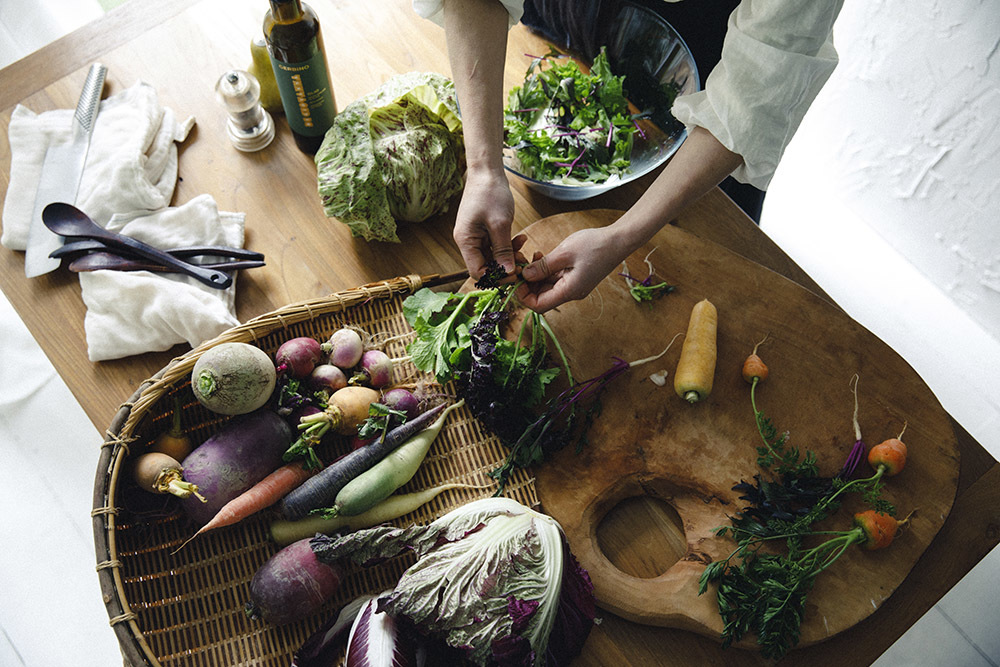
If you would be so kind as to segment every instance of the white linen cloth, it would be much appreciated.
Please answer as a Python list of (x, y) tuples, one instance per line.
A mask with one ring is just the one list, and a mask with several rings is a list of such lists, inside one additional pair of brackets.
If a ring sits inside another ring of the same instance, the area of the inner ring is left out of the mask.
[[(192, 277), (180, 274), (161, 274), (144, 271), (101, 271), (79, 273), (82, 296), (87, 309), (84, 323), (90, 361), (98, 361), (169, 349), (173, 345), (186, 342), (193, 347), (240, 323), (235, 315), (235, 282), (224, 290), (208, 287)], [(107, 228), (156, 247), (166, 248), (196, 245), (220, 245), (242, 248), (244, 237), (244, 214), (219, 212), (213, 197), (201, 195), (182, 205), (139, 217), (128, 215), (112, 217)]]
[[(160, 105), (154, 88), (140, 82), (101, 102), (75, 204), (98, 224), (160, 248), (194, 245), (223, 245), (242, 248), (244, 237), (244, 214), (220, 212), (211, 196), (202, 195), (181, 206), (169, 208), (178, 176), (177, 142), (184, 141), (194, 123), (194, 117), (179, 119), (172, 110)], [(195, 346), (239, 323), (234, 313), (235, 283), (225, 290), (213, 289), (185, 275), (148, 272), (96, 271), (79, 274), (83, 300), (87, 308), (85, 324), (89, 358), (93, 361), (113, 359), (151, 351), (162, 351), (182, 342)], [(25, 250), (42, 163), (49, 144), (68, 139), (73, 109), (59, 109), (37, 114), (20, 105), (13, 111), (8, 133), (11, 149), (11, 177), (4, 204), (1, 243), (11, 250)]]
[[(720, 63), (707, 76), (703, 90), (679, 97), (672, 108), (673, 115), (689, 129), (695, 126), (704, 127), (727, 148), (743, 157), (744, 163), (732, 174), (738, 181), (766, 189), (781, 157), (810, 105), (837, 65), (838, 59), (832, 40), (833, 25), (844, 0), (742, 0), (729, 19)], [(421, 16), (443, 25), (443, 0), (412, 0), (414, 10)], [(510, 15), (510, 25), (514, 25), (522, 16), (524, 0), (501, 0)]]
[[(75, 205), (101, 226), (105, 226), (113, 214), (140, 211), (152, 212), (168, 206), (176, 184), (178, 168), (176, 142), (183, 141), (194, 124), (193, 117), (178, 121), (173, 111), (160, 105), (155, 90), (147, 84), (140, 82), (101, 101)], [(9, 129), (11, 152), (11, 177), (3, 209), (3, 230), (0, 243), (13, 250), (25, 250), (35, 195), (48, 145), (69, 140), (73, 109), (58, 109), (37, 114), (18, 104), (12, 113)]]

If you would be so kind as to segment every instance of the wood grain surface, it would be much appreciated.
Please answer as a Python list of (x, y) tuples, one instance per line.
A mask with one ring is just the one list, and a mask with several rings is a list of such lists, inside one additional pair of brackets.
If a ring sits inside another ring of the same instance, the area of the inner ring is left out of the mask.
[[(194, 116), (198, 125), (180, 149), (179, 180), (172, 203), (176, 205), (208, 192), (223, 210), (247, 213), (247, 247), (266, 253), (268, 267), (245, 272), (238, 279), (236, 310), (241, 322), (288, 304), (408, 273), (446, 273), (463, 267), (451, 237), (454, 210), (425, 223), (404, 227), (401, 244), (370, 244), (353, 239), (341, 223), (325, 218), (317, 197), (315, 165), (294, 147), (284, 119), (277, 116), (277, 140), (263, 152), (247, 155), (234, 150), (225, 135), (225, 115), (214, 99), (213, 85), (225, 70), (250, 65), (249, 41), (259, 28), (267, 3), (236, 0), (130, 0), (102, 19), (0, 71), (0, 197), (5, 197), (10, 178), (11, 153), (7, 130), (15, 103), (37, 112), (74, 106), (90, 63), (98, 59), (110, 68), (106, 96), (143, 80), (155, 87), (162, 103), (181, 116)], [(828, 665), (869, 664), (1000, 541), (1000, 466), (959, 426), (952, 421), (962, 455), (956, 504), (941, 530), (895, 593), (865, 620), (825, 642), (792, 652), (782, 664)], [(24, 277), (23, 254), (0, 248), (0, 287), (93, 423), (103, 432), (138, 386), (189, 348), (183, 345), (117, 361), (89, 363), (83, 327), (85, 311), (76, 276), (61, 270), (30, 281)], [(416, 70), (449, 71), (443, 30), (414, 15), (409, 0), (346, 1), (314, 0), (310, 3), (322, 20), (335, 95), (341, 108), (394, 74)], [(716, 639), (683, 630), (639, 624), (609, 612), (595, 629), (576, 665), (749, 665), (763, 662), (754, 651), (721, 651)], [(667, 528), (678, 520), (675, 510), (662, 501), (645, 497), (621, 503), (597, 531), (609, 561), (637, 576), (654, 577), (666, 571), (687, 545)], [(817, 285), (717, 188), (672, 221), (677, 227), (718, 244), (798, 283), (825, 299)], [(568, 203), (545, 199), (513, 181), (516, 232), (542, 218), (587, 209), (628, 209), (652, 182), (655, 173), (589, 201)], [(528, 60), (523, 54), (547, 51), (544, 41), (517, 25), (509, 33), (505, 86), (518, 84)], [(797, 435), (804, 429), (793, 422), (786, 425)], [(636, 525), (662, 527), (638, 533)], [(873, 438), (885, 424), (871, 424)], [(810, 224), (809, 211), (802, 211), (802, 224)], [(629, 330), (604, 334), (609, 341)], [(846, 413), (840, 436), (849, 432)]]
[[(888, 550), (873, 553), (854, 548), (819, 578), (809, 598), (800, 644), (805, 646), (837, 634), (873, 613), (899, 586), (943, 525), (954, 500), (958, 482), (960, 453), (949, 418), (930, 390), (902, 358), (837, 308), (785, 278), (683, 230), (668, 226), (629, 259), (631, 273), (644, 276), (647, 253), (659, 277), (677, 286), (676, 291), (651, 304), (636, 304), (621, 276), (611, 275), (585, 300), (568, 304), (548, 316), (579, 380), (595, 376), (610, 367), (613, 355), (630, 361), (653, 356), (685, 329), (693, 304), (707, 297), (719, 311), (718, 358), (714, 387), (707, 399), (691, 406), (676, 395), (671, 382), (660, 388), (648, 379), (656, 370), (674, 371), (680, 351), (680, 339), (663, 358), (614, 380), (580, 455), (568, 448), (537, 470), (537, 490), (544, 510), (562, 523), (575, 554), (590, 573), (602, 608), (639, 623), (687, 629), (718, 638), (723, 626), (713, 594), (697, 595), (698, 579), (708, 562), (725, 558), (735, 546), (732, 540), (713, 535), (744, 504), (732, 485), (757, 475), (756, 446), (760, 444), (747, 385), (739, 374), (743, 361), (758, 340), (769, 336), (759, 352), (772, 371), (757, 391), (758, 405), (781, 431), (790, 431), (790, 445), (816, 453), (822, 476), (836, 475), (854, 444), (852, 378), (858, 374), (859, 423), (869, 446), (900, 433), (905, 423), (910, 457), (904, 472), (887, 481), (885, 495), (903, 514), (916, 510), (910, 526)], [(632, 541), (680, 538), (672, 563), (660, 563), (661, 571), (612, 562), (603, 552), (599, 530), (604, 519), (621, 501), (651, 496), (667, 506), (644, 520), (631, 521)], [(619, 213), (599, 210), (563, 214), (540, 220), (526, 230), (530, 244), (545, 247), (579, 228), (610, 224)], [(855, 495), (836, 515), (819, 525), (823, 530), (849, 530), (852, 513), (865, 507)], [(859, 472), (870, 474), (866, 463)]]

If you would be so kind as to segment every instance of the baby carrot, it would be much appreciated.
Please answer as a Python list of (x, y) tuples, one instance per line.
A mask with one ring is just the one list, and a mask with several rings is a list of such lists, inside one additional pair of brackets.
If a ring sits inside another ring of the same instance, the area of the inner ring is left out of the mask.
[(766, 335), (762, 340), (755, 345), (751, 353), (744, 362), (742, 369), (742, 378), (749, 383), (753, 383), (755, 379), (759, 382), (767, 378), (769, 371), (767, 367), (757, 353), (758, 348), (768, 339)]
[(907, 447), (901, 438), (905, 429), (905, 423), (903, 429), (897, 437), (888, 439), (872, 447), (868, 455), (868, 461), (873, 468), (884, 468), (884, 476), (892, 476), (897, 474), (904, 468), (907, 458)]
[(874, 550), (887, 547), (893, 542), (900, 528), (907, 524), (913, 513), (912, 511), (904, 519), (900, 520), (884, 512), (873, 510), (867, 510), (854, 515), (854, 524), (862, 530), (865, 540), (861, 543), (861, 547), (867, 550)]
[(704, 299), (693, 306), (674, 379), (675, 392), (690, 403), (695, 403), (707, 397), (712, 390), (716, 360), (717, 309), (710, 301)]

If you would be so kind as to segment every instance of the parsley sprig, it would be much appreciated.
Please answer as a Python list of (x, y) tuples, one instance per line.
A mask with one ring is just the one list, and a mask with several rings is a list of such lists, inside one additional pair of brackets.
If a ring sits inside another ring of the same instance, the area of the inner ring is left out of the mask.
[[(819, 476), (816, 455), (809, 450), (804, 454), (789, 444), (789, 432), (781, 432), (757, 405), (756, 393), (761, 377), (752, 377), (750, 395), (755, 423), (761, 444), (756, 446), (758, 472), (752, 483), (743, 481), (733, 487), (748, 504), (715, 532), (718, 537), (731, 536), (737, 547), (724, 559), (710, 563), (702, 573), (699, 583), (699, 594), (705, 593), (711, 583), (717, 584), (716, 598), (724, 626), (722, 636), (724, 647), (739, 641), (748, 633), (755, 633), (763, 656), (777, 660), (797, 644), (808, 595), (817, 576), (833, 564), (850, 546), (866, 539), (858, 525), (846, 531), (817, 531), (814, 525), (837, 512), (845, 493), (861, 493), (872, 509), (894, 515), (895, 508), (882, 497), (882, 468), (869, 478), (850, 479), (845, 473), (829, 478)], [(857, 452), (853, 447), (843, 470), (856, 466)], [(806, 547), (806, 542), (818, 536), (826, 536), (817, 546)], [(783, 545), (784, 549), (761, 550), (765, 544)]]

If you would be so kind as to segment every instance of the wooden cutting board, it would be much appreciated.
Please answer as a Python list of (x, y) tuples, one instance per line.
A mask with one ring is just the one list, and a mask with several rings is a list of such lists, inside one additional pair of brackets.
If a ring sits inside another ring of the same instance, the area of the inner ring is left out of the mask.
[[(588, 444), (580, 454), (566, 448), (537, 470), (537, 489), (543, 510), (559, 520), (579, 561), (591, 574), (600, 607), (638, 623), (686, 629), (718, 638), (722, 625), (713, 591), (698, 596), (698, 580), (706, 564), (729, 554), (735, 543), (713, 533), (744, 505), (732, 485), (754, 477), (757, 436), (748, 386), (739, 375), (742, 363), (756, 342), (769, 335), (759, 353), (770, 368), (770, 376), (757, 390), (758, 406), (781, 431), (790, 431), (790, 444), (816, 453), (822, 475), (836, 474), (854, 443), (852, 377), (858, 374), (858, 418), (863, 438), (870, 447), (905, 430), (910, 459), (903, 473), (887, 481), (885, 496), (896, 505), (901, 516), (915, 509), (910, 525), (889, 549), (871, 552), (853, 548), (818, 578), (809, 598), (799, 646), (815, 643), (844, 630), (872, 614), (902, 582), (945, 521), (956, 494), (960, 459), (955, 435), (944, 409), (914, 370), (889, 347), (830, 303), (766, 268), (669, 225), (627, 261), (629, 273), (644, 278), (646, 253), (658, 274), (678, 289), (652, 304), (636, 304), (621, 276), (611, 275), (586, 300), (570, 303), (546, 315), (567, 354), (577, 380), (593, 377), (609, 367), (615, 355), (630, 361), (659, 353), (676, 333), (685, 331), (692, 306), (705, 297), (715, 304), (719, 312), (718, 359), (713, 392), (705, 402), (689, 405), (673, 392), (672, 377), (680, 351), (680, 339), (660, 361), (630, 370), (605, 393), (602, 413), (590, 430)], [(639, 549), (650, 534), (663, 528), (614, 508), (639, 496), (653, 497), (677, 510), (677, 535), (662, 538), (680, 540), (682, 556), (657, 576), (636, 576), (618, 569), (600, 549), (599, 530), (603, 520), (631, 522), (615, 527), (618, 534), (631, 535)], [(598, 210), (562, 214), (538, 221), (527, 229), (526, 254), (549, 251), (575, 229), (611, 223), (621, 212)], [(821, 527), (833, 530), (849, 529), (853, 512), (864, 508), (854, 495)], [(667, 386), (656, 386), (648, 376), (662, 368), (669, 371)]]

